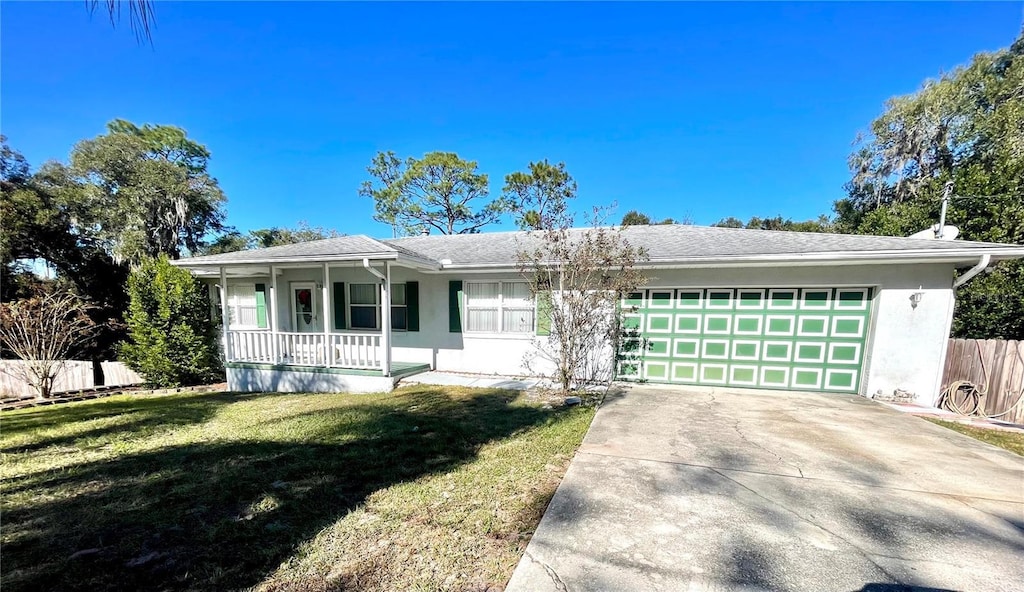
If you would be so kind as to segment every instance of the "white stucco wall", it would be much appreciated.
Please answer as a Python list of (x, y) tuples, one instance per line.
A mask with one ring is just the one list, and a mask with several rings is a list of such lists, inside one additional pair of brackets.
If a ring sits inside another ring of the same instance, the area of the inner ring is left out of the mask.
[[(953, 266), (947, 264), (901, 265), (859, 265), (823, 267), (713, 268), (649, 271), (649, 287), (800, 287), (840, 286), (875, 288), (871, 324), (860, 393), (867, 396), (878, 392), (891, 395), (896, 388), (915, 393), (919, 402), (932, 405), (938, 394), (953, 306)], [(523, 364), (524, 358), (535, 350), (535, 336), (486, 335), (449, 332), (448, 281), (456, 280), (520, 279), (518, 274), (421, 273), (410, 269), (392, 268), (392, 282), (418, 281), (420, 285), (420, 332), (393, 331), (393, 357), (394, 361), (428, 363), (437, 370), (486, 374), (521, 375), (528, 373)], [(290, 330), (290, 282), (303, 281), (322, 282), (321, 269), (284, 269), (278, 277), (278, 317), (280, 330)], [(374, 278), (361, 267), (332, 268), (330, 282), (371, 283)], [(910, 295), (919, 291), (924, 294), (917, 308), (911, 306)], [(271, 283), (265, 276), (254, 280)]]

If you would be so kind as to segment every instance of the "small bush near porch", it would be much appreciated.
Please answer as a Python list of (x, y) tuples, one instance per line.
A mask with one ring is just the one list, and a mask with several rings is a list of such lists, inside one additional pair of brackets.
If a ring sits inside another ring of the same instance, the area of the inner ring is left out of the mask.
[(547, 409), (510, 391), (418, 386), (380, 395), (189, 394), (158, 397), (126, 396), (58, 407), (29, 409), (0, 415), (2, 466), (2, 577), (4, 590), (236, 589), (254, 587), (267, 590), (486, 590), (506, 582), (593, 415), (589, 408)]

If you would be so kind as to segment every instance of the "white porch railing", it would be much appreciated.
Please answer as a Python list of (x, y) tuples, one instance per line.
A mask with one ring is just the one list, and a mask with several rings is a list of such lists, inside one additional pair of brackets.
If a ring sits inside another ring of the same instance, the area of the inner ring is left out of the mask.
[(275, 343), (274, 334), (269, 331), (243, 330), (228, 330), (227, 335), (226, 357), (228, 362), (249, 362), (294, 365), (308, 365), (377, 370), (382, 368), (381, 334), (358, 332), (332, 332), (325, 343), (325, 334), (318, 333), (279, 332)]

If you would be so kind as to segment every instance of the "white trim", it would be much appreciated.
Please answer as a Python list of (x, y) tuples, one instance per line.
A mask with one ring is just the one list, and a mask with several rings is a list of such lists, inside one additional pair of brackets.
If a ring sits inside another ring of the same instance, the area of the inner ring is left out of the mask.
[[(733, 315), (728, 315), (709, 313), (704, 315), (703, 322), (703, 333), (706, 335), (731, 335)], [(710, 319), (720, 320), (724, 319), (726, 322), (726, 328), (723, 330), (711, 330), (708, 328)]]
[[(666, 337), (648, 337), (647, 340), (648, 345), (644, 354), (648, 357), (662, 357), (667, 358), (672, 357), (673, 349), (672, 338)], [(665, 353), (655, 353), (651, 351), (650, 344), (654, 342), (663, 343), (665, 344)]]
[[(731, 359), (742, 361), (760, 361), (761, 347), (761, 340), (734, 340), (731, 341)], [(737, 354), (737, 345), (754, 345), (755, 351), (753, 357), (747, 356), (741, 356)]]
[[(832, 390), (837, 390), (853, 392), (857, 390), (858, 386), (858, 373), (857, 369), (838, 369), (830, 368), (826, 370), (824, 384), (822, 388)], [(838, 375), (841, 374), (849, 375), (851, 378), (849, 387), (840, 387), (830, 386), (830, 380), (833, 375)]]
[[(663, 361), (659, 360), (655, 361), (646, 360), (643, 366), (643, 378), (650, 380), (670, 380), (670, 365), (667, 360)], [(650, 376), (650, 368), (653, 366), (664, 367), (664, 375), (660, 377), (654, 377)]]
[[(705, 290), (705, 297), (703, 301), (705, 311), (706, 310), (718, 311), (721, 310), (733, 310), (735, 303), (735, 288), (709, 288)], [(717, 306), (713, 305), (711, 296), (712, 292), (719, 293), (729, 292), (729, 298), (727, 306)]]
[[(748, 315), (738, 314), (734, 316), (733, 331), (733, 335), (742, 336), (760, 336), (763, 334), (764, 326), (764, 315)], [(756, 320), (758, 328), (755, 332), (739, 330), (739, 320), (748, 320), (752, 319)]]
[[(830, 333), (830, 337), (849, 338), (864, 338), (864, 316), (833, 316)], [(837, 334), (836, 328), (839, 321), (848, 321), (850, 320), (857, 321), (858, 325), (858, 330), (856, 334), (845, 333)]]
[[(674, 333), (681, 334), (692, 334), (697, 335), (701, 334), (702, 330), (702, 314), (676, 314), (674, 317), (672, 326), (674, 330)], [(683, 319), (696, 319), (696, 329), (681, 329), (678, 322)]]
[[(797, 330), (796, 335), (800, 337), (827, 337), (829, 333), (829, 317), (826, 315), (796, 315), (796, 320)], [(820, 332), (804, 332), (802, 329), (802, 323), (807, 320), (816, 320), (822, 322), (822, 328)]]
[[(672, 346), (672, 357), (682, 359), (699, 359), (701, 352), (701, 339), (697, 338), (674, 338)], [(676, 346), (680, 343), (690, 343), (694, 344), (694, 354), (680, 354)]]
[[(800, 290), (804, 287), (800, 286), (795, 286), (790, 289), (779, 287), (781, 288), (773, 288), (768, 290), (768, 295), (766, 305), (766, 310), (794, 311), (798, 309)], [(793, 297), (791, 301), (792, 306), (773, 306), (772, 303), (773, 296), (777, 293), (792, 293)]]
[[(712, 384), (727, 384), (729, 376), (727, 364), (721, 364), (713, 363), (709, 364), (701, 363), (700, 366), (699, 376), (698, 380), (703, 383)], [(706, 368), (718, 368), (722, 370), (722, 380), (714, 380), (706, 378), (704, 372)]]
[[(793, 360), (794, 352), (794, 344), (790, 341), (772, 341), (766, 340), (762, 342), (762, 361), (771, 362), (785, 362), (789, 363)], [(782, 345), (787, 347), (787, 356), (784, 358), (768, 357), (768, 345)]]
[[(649, 333), (665, 333), (669, 334), (673, 333), (673, 323), (674, 319), (672, 314), (664, 314), (646, 313), (646, 331)], [(657, 318), (668, 318), (668, 327), (665, 329), (653, 329), (651, 325), (651, 320)]]
[[(764, 310), (767, 303), (766, 289), (740, 288), (736, 289), (735, 310)], [(744, 293), (750, 294), (755, 293), (759, 294), (760, 297), (757, 306), (744, 305), (742, 297)]]
[[(764, 386), (773, 386), (785, 388), (788, 388), (790, 380), (790, 367), (760, 366), (759, 383)], [(769, 382), (765, 379), (766, 371), (782, 371), (784, 374), (782, 383)]]
[[(728, 371), (729, 383), (731, 385), (756, 386), (758, 382), (758, 366), (754, 365), (731, 364)], [(735, 378), (735, 370), (748, 370), (752, 371), (752, 379), (749, 381), (742, 381)]]
[[(863, 311), (867, 309), (869, 300), (868, 295), (871, 290), (868, 288), (837, 288), (833, 301), (833, 310), (840, 311)], [(840, 297), (841, 292), (849, 293), (856, 292), (860, 293), (863, 296), (858, 306), (841, 306), (842, 301)]]
[[(703, 339), (701, 343), (701, 359), (720, 360), (728, 360), (730, 352), (729, 344), (729, 340), (715, 339)], [(725, 353), (722, 356), (707, 354), (707, 346), (710, 344), (724, 344)]]
[[(463, 283), (464, 296), (462, 304), (462, 311), (463, 317), (466, 321), (463, 330), (463, 335), (504, 335), (532, 337), (536, 334), (537, 316), (537, 308), (535, 300), (532, 296), (528, 299), (532, 302), (531, 312), (533, 319), (530, 330), (524, 331), (505, 331), (504, 326), (504, 315), (506, 311), (504, 301), (504, 284), (530, 284), (526, 280), (518, 279), (488, 279), (484, 280), (467, 281)], [(470, 300), (468, 286), (475, 284), (498, 284), (496, 306), (498, 325), (498, 331), (474, 331), (469, 328), (469, 312), (472, 307), (478, 310), (489, 310), (493, 307), (470, 306)], [(511, 306), (508, 311), (526, 311), (526, 308)]]
[[(699, 287), (691, 289), (679, 289), (677, 286), (672, 288), (663, 288), (666, 289), (671, 289), (675, 291), (676, 308), (682, 310), (701, 310), (703, 307), (703, 289)], [(680, 293), (697, 293), (697, 303), (695, 306), (689, 305), (682, 305), (681, 302)], [(660, 288), (651, 288), (655, 290)]]
[[(786, 336), (795, 336), (797, 315), (766, 315), (765, 318), (763, 335), (767, 337)], [(770, 329), (772, 319), (778, 319), (790, 321), (790, 330), (787, 332), (771, 332)]]
[[(794, 343), (793, 352), (793, 364), (819, 364), (824, 363), (826, 352), (826, 342), (802, 342), (798, 341)], [(814, 358), (800, 358), (800, 347), (817, 347), (820, 351), (820, 355)]]
[[(670, 309), (674, 308), (674, 302), (675, 290), (671, 289), (652, 289), (647, 291), (647, 309)], [(669, 293), (668, 305), (655, 305), (656, 300), (653, 296), (654, 292), (661, 293)]]
[[(689, 382), (693, 383), (699, 381), (699, 364), (696, 362), (673, 362), (671, 365), (669, 379), (670, 381), (681, 382)], [(687, 379), (681, 378), (677, 378), (675, 371), (677, 367), (687, 367), (691, 369), (693, 374), (692, 378)]]
[[(822, 370), (819, 368), (794, 367), (791, 373), (791, 388), (798, 389), (820, 389), (822, 384)], [(801, 372), (811, 372), (817, 375), (816, 384), (810, 385), (797, 384), (797, 374)]]
[[(827, 360), (827, 364), (860, 365), (861, 360), (862, 348), (860, 343), (850, 342), (837, 342), (833, 341), (828, 343)], [(851, 347), (855, 348), (854, 359), (853, 361), (845, 360), (839, 360), (834, 358), (834, 349), (837, 347)]]
[[(799, 307), (799, 311), (827, 311), (831, 309), (833, 297), (833, 287), (807, 288), (800, 290)], [(823, 306), (819, 306), (808, 303), (818, 301), (808, 301), (806, 297), (808, 292), (815, 293), (826, 293), (826, 299)]]

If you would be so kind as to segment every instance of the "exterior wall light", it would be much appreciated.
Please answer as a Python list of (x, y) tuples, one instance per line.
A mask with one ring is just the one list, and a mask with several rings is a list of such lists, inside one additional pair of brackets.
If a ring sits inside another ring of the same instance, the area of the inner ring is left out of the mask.
[(910, 299), (912, 308), (916, 309), (920, 303), (924, 296), (924, 292), (918, 291), (911, 294)]

